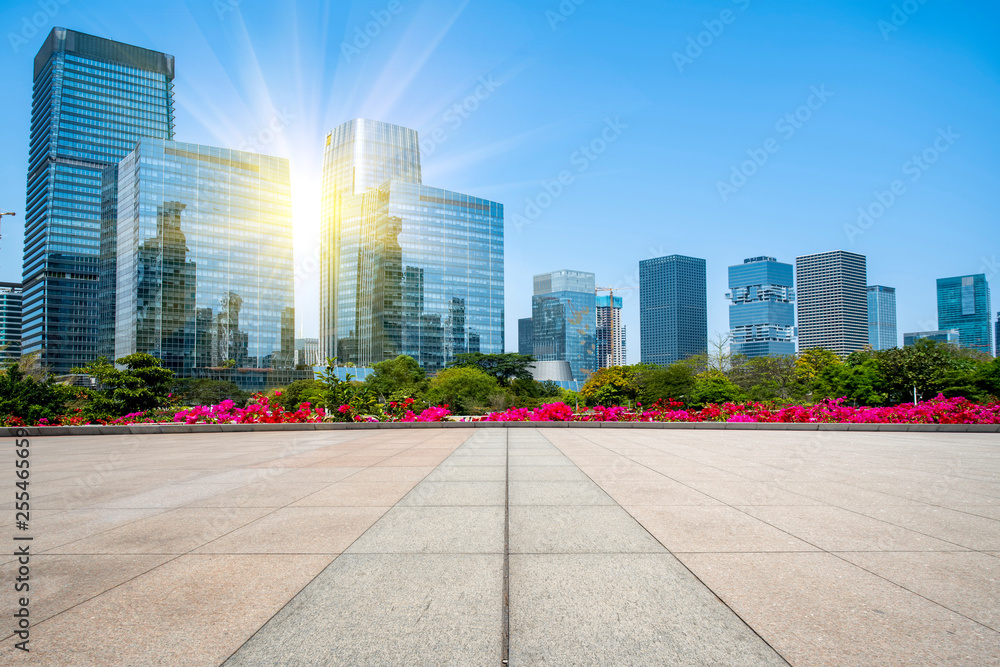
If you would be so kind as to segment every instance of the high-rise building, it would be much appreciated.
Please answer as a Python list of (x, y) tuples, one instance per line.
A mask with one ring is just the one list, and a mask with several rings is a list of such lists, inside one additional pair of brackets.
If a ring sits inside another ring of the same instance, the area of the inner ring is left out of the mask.
[(790, 355), (795, 354), (795, 325), (793, 277), (793, 268), (791, 264), (781, 263), (774, 257), (761, 256), (744, 260), (742, 264), (730, 266), (728, 270), (729, 290), (726, 296), (731, 302), (729, 307), (730, 351), (750, 358), (765, 356)]
[(0, 364), (20, 358), (21, 352), (22, 286), (18, 283), (0, 282)]
[(799, 349), (825, 348), (844, 356), (863, 349), (869, 342), (867, 322), (867, 272), (865, 256), (844, 251), (831, 251), (796, 258), (796, 284)]
[(533, 340), (533, 331), (532, 318), (520, 318), (518, 321), (518, 353), (524, 355), (534, 355)]
[(532, 300), (533, 354), (538, 361), (568, 361), (575, 381), (584, 381), (596, 368), (595, 354), (596, 314), (595, 274), (570, 270), (560, 270), (534, 276), (534, 292)]
[(960, 347), (974, 349), (989, 355), (993, 355), (993, 330), (991, 318), (992, 311), (990, 289), (985, 274), (971, 275), (937, 279), (937, 288), (938, 326), (940, 330), (957, 329), (960, 333)]
[(294, 363), (296, 366), (303, 365), (312, 367), (321, 365), (321, 361), (319, 355), (319, 342), (317, 338), (299, 338), (295, 340)]
[(867, 287), (869, 345), (875, 350), (887, 350), (898, 346), (898, 339), (896, 319), (896, 290), (892, 287), (876, 285)]
[(707, 306), (706, 263), (704, 259), (674, 255), (640, 261), (639, 267), (640, 279), (640, 354), (642, 363), (667, 365), (707, 351)]
[(914, 346), (918, 340), (927, 339), (937, 342), (952, 345), (958, 347), (960, 342), (960, 332), (956, 329), (950, 330), (939, 330), (933, 331), (911, 332), (904, 333), (904, 347)]
[(995, 347), (995, 356), (1000, 358), (1000, 311), (997, 314), (997, 320), (995, 326), (995, 333), (994, 337)]
[(35, 58), (25, 220), (23, 278), (24, 290), (22, 351), (42, 353), (41, 362), (60, 375), (97, 357), (99, 304), (98, 293), (103, 180), (105, 169), (123, 159), (143, 136), (171, 139), (174, 133), (173, 100), (174, 56), (57, 27), (51, 31)]
[(621, 314), (623, 303), (622, 297), (615, 297), (602, 295), (597, 297), (596, 302), (597, 321), (596, 332), (596, 363), (598, 369), (625, 365), (627, 356), (626, 343), (626, 327), (622, 325)]
[(321, 357), (337, 357), (340, 362), (366, 366), (406, 353), (431, 372), (443, 368), (459, 354), (469, 352), (500, 353), (504, 352), (503, 207), (500, 203), (422, 185), (417, 131), (382, 122), (359, 119), (338, 126), (326, 138), (322, 192), (320, 331)]
[(196, 369), (232, 368), (257, 369), (291, 368), (294, 356), (294, 314), (292, 232), (289, 167), (286, 159), (227, 149), (146, 138), (119, 164), (117, 207), (117, 266), (115, 358), (138, 352), (151, 353), (182, 377), (205, 373)]

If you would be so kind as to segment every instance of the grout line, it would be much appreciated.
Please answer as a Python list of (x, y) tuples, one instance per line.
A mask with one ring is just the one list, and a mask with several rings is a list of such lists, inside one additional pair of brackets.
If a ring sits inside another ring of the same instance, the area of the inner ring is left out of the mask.
[(509, 619), (509, 587), (510, 579), (509, 556), (510, 551), (509, 546), (509, 490), (510, 480), (509, 476), (510, 460), (509, 431), (505, 431), (504, 437), (505, 443), (504, 526), (503, 580), (502, 589), (501, 665), (509, 665), (510, 624)]

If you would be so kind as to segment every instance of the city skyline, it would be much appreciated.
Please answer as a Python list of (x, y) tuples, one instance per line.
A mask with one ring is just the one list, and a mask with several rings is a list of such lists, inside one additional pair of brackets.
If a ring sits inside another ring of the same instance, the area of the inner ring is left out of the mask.
[[(896, 31), (878, 27), (891, 16), (891, 5), (864, 8), (818, 7), (793, 17), (786, 2), (767, 9), (745, 2), (665, 8), (639, 2), (629, 9), (652, 16), (656, 40), (629, 40), (634, 13), (587, 3), (568, 16), (546, 16), (559, 7), (430, 3), (392, 5), (369, 2), (334, 8), (319, 22), (312, 3), (296, 3), (275, 18), (250, 1), (231, 6), (136, 8), (112, 2), (85, 7), (66, 4), (28, 35), (36, 4), (13, 4), (0, 12), (10, 29), (3, 75), (8, 97), (2, 110), (8, 159), (1, 169), (0, 206), (19, 214), (5, 219), (0, 251), (0, 280), (19, 281), (31, 62), (49, 29), (56, 24), (175, 56), (178, 135), (188, 142), (258, 150), (292, 160), (299, 330), (318, 333), (318, 273), (309, 261), (318, 233), (320, 154), (314, 147), (331, 128), (354, 117), (375, 117), (419, 130), (426, 180), (506, 204), (506, 349), (516, 349), (516, 322), (529, 313), (517, 295), (530, 293), (530, 275), (554, 266), (573, 265), (595, 272), (601, 285), (635, 285), (639, 260), (676, 253), (707, 258), (709, 335), (726, 331), (725, 266), (762, 253), (784, 260), (839, 248), (868, 255), (869, 282), (898, 286), (899, 328), (908, 331), (935, 329), (934, 281), (941, 276), (997, 272), (989, 232), (995, 225), (997, 205), (987, 194), (998, 134), (989, 119), (999, 93), (987, 73), (997, 60), (985, 37), (996, 7), (960, 8), (924, 6)], [(737, 20), (688, 63), (688, 43), (730, 6)], [(638, 361), (638, 294), (623, 292), (623, 320), (629, 331), (630, 362)], [(495, 25), (470, 58), (464, 40), (479, 25)], [(574, 59), (560, 58), (598, 35), (610, 45)], [(764, 147), (771, 134), (780, 146), (761, 166), (741, 168)], [(366, 45), (355, 33), (373, 20), (371, 12), (388, 21)], [(766, 224), (771, 235), (748, 242), (737, 230)], [(758, 93), (733, 81), (733, 74), (755, 71)], [(769, 36), (782, 39), (782, 47), (743, 52)], [(665, 191), (669, 206), (637, 196), (642, 190)], [(966, 234), (940, 234), (945, 225), (958, 225)], [(608, 222), (619, 220), (623, 234), (608, 234)], [(736, 95), (739, 109), (727, 110), (721, 102)], [(723, 202), (717, 183), (736, 188)], [(526, 198), (543, 210), (532, 220)], [(562, 170), (572, 170), (570, 184), (558, 183)], [(846, 40), (856, 55), (842, 59)], [(301, 64), (319, 55), (320, 68)], [(866, 72), (849, 65), (864, 57)], [(565, 84), (587, 81), (579, 93)], [(981, 235), (986, 244), (963, 242)], [(907, 68), (923, 73), (917, 82)]]

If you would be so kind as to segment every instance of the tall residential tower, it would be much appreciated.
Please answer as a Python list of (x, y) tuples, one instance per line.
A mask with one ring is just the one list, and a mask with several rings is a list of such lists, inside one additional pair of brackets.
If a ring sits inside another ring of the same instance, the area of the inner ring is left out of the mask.
[(596, 340), (596, 364), (598, 369), (607, 368), (625, 365), (627, 357), (626, 342), (626, 328), (622, 323), (623, 298), (610, 295), (597, 297), (596, 304), (597, 317)]
[(59, 375), (93, 360), (97, 354), (98, 324), (98, 287), (102, 182), (105, 170), (125, 157), (142, 137), (172, 138), (174, 129), (173, 102), (174, 56), (57, 27), (52, 30), (35, 58), (25, 220), (23, 276), (24, 289), (22, 347), (23, 353), (42, 352), (41, 362)]
[(868, 317), (869, 345), (875, 350), (885, 350), (898, 347), (898, 338), (896, 316), (896, 288), (877, 285), (867, 287)]
[(19, 359), (21, 353), (22, 292), (20, 283), (0, 282), (0, 366), (5, 362)]

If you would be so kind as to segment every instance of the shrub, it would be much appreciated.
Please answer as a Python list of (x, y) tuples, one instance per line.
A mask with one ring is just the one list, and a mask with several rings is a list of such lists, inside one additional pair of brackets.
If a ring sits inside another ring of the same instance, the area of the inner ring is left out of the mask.
[(489, 395), (498, 389), (498, 381), (477, 368), (469, 367), (453, 367), (441, 371), (431, 380), (427, 395), (428, 403), (435, 405), (443, 405), (451, 408), (452, 412), (458, 414), (466, 413), (486, 405)]

